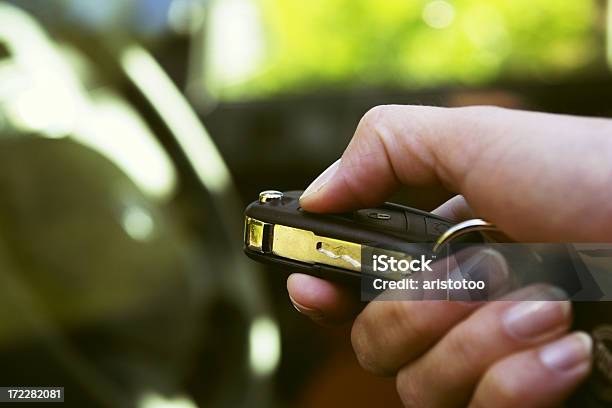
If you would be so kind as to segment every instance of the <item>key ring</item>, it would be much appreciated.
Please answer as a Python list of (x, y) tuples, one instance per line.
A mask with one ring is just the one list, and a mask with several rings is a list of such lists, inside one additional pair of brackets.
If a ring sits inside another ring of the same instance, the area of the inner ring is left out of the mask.
[(491, 231), (500, 232), (500, 230), (493, 224), (482, 219), (477, 218), (475, 219), (471, 219), (464, 221), (452, 226), (448, 229), (438, 238), (433, 247), (432, 251), (435, 253), (443, 246), (455, 239), (461, 236), (472, 232)]

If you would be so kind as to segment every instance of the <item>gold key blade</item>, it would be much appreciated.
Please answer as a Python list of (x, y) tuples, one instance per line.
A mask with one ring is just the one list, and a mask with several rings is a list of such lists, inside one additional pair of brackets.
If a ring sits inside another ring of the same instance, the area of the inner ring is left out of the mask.
[(361, 272), (361, 245), (355, 243), (319, 236), (310, 231), (300, 229), (281, 225), (275, 225), (273, 238), (272, 253), (276, 255), (303, 262), (310, 263), (318, 263)]
[(354, 271), (361, 272), (361, 255), (362, 245), (350, 242), (316, 235), (311, 231), (280, 225), (275, 225), (263, 222), (250, 217), (245, 217), (245, 244), (249, 249), (264, 253), (271, 253), (278, 256), (302, 262), (313, 264), (317, 263), (337, 267)]

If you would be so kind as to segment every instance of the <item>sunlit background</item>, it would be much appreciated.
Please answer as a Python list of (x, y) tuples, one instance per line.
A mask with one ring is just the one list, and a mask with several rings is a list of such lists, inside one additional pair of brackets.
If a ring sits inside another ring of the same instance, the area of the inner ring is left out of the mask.
[(279, 0), (225, 0), (214, 2), (211, 10), (207, 41), (209, 56), (206, 80), (210, 88), (222, 99), (258, 98), (330, 87), (336, 89), (375, 87), (411, 89), (447, 85), (481, 85), (497, 81), (530, 79), (550, 82), (593, 73), (602, 57), (602, 38), (598, 23), (602, 16), (598, 4), (593, 1), (523, 0), (507, 1), (453, 0), (412, 1), (400, 0), (313, 0), (306, 5), (300, 2)]
[[(611, 116), (612, 13), (606, 1), (501, 0), (115, 0), (0, 1), (0, 331), (0, 384), (64, 386), (69, 406), (208, 407), (266, 407), (399, 406), (392, 379), (372, 378), (357, 366), (349, 344), (348, 328), (323, 329), (306, 320), (291, 307), (285, 289), (286, 273), (257, 265), (242, 254), (242, 209), (264, 189), (301, 189), (342, 153), (363, 113), (375, 105), (390, 103), (454, 106), (481, 104), (589, 115)], [(433, 188), (404, 190), (393, 199), (428, 211), (450, 195), (447, 191)]]

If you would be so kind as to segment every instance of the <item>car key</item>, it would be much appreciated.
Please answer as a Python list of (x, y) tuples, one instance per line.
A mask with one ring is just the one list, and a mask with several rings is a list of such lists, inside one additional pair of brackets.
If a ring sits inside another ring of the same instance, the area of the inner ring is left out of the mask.
[[(258, 261), (281, 266), (290, 271), (305, 273), (326, 279), (351, 283), (358, 283), (368, 278), (383, 278), (389, 280), (401, 280), (411, 273), (381, 273), (373, 268), (373, 259), (392, 258), (405, 263), (420, 259), (438, 260), (453, 254), (459, 262), (463, 256), (459, 254), (470, 245), (481, 245), (485, 243), (503, 255), (511, 272), (507, 287), (516, 289), (533, 283), (544, 282), (561, 287), (571, 297), (586, 289), (590, 296), (597, 296), (600, 292), (591, 276), (584, 274), (580, 277), (570, 267), (574, 262), (565, 245), (511, 244), (500, 244), (490, 243), (509, 240), (493, 225), (477, 218), (458, 223), (424, 211), (392, 203), (386, 203), (376, 208), (363, 209), (341, 214), (317, 214), (304, 211), (299, 204), (300, 191), (281, 192), (271, 190), (260, 193), (259, 199), (248, 206), (245, 211), (244, 252), (250, 257)], [(566, 274), (557, 272), (566, 269)]]
[(454, 224), (449, 220), (420, 210), (387, 202), (378, 208), (362, 209), (342, 214), (315, 214), (304, 211), (299, 204), (300, 191), (281, 192), (269, 190), (261, 193), (258, 200), (250, 204), (245, 211), (244, 249), (246, 254), (257, 261), (275, 264), (287, 268), (331, 280), (352, 281), (372, 272), (369, 264), (362, 261), (363, 254), (385, 254), (407, 259), (432, 253), (433, 243)]

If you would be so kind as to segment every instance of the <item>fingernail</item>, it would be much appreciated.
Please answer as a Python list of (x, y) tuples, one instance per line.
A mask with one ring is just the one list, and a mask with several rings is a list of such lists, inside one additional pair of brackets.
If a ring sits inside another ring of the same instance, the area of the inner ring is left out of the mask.
[(302, 305), (296, 301), (290, 296), (289, 297), (291, 302), (294, 308), (299, 312), (314, 320), (321, 320), (325, 317), (324, 316), (319, 310)]
[(554, 287), (548, 287), (539, 294), (537, 301), (521, 301), (513, 305), (504, 313), (503, 320), (503, 324), (507, 332), (512, 336), (518, 339), (525, 340), (531, 340), (551, 334), (559, 330), (563, 327), (563, 323), (567, 322), (567, 317), (570, 312), (570, 301), (561, 301), (565, 296), (564, 292)]
[(461, 262), (462, 275), (469, 281), (478, 282), (482, 281), (484, 284), (483, 298), (490, 299), (503, 288), (508, 284), (509, 271), (505, 260), (501, 254), (494, 250), (487, 248), (480, 251), (466, 260)]
[(583, 332), (577, 332), (545, 346), (539, 351), (539, 357), (543, 364), (552, 370), (561, 371), (565, 371), (571, 369), (587, 362), (590, 360), (592, 351), (592, 340), (590, 336)]
[(341, 158), (339, 159), (332, 164), (311, 183), (303, 193), (300, 198), (300, 200), (321, 190), (324, 186), (330, 180), (337, 170), (339, 166)]

